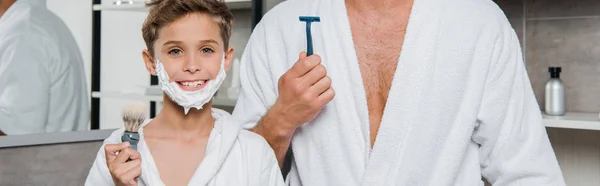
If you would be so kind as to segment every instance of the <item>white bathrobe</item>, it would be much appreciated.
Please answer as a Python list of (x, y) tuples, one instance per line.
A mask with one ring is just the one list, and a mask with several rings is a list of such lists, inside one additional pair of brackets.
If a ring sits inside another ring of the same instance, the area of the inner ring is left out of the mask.
[(401, 53), (374, 147), (370, 147), (370, 133), (367, 103), (344, 0), (290, 0), (282, 3), (266, 14), (253, 33), (242, 58), (241, 75), (242, 90), (233, 116), (244, 121), (246, 127), (254, 126), (278, 97), (277, 80), (297, 61), (299, 52), (306, 50), (305, 23), (298, 20), (298, 16), (320, 16), (321, 22), (312, 24), (312, 29), (315, 54), (320, 55), (332, 81), (332, 86), (336, 93), (335, 98), (327, 104), (317, 117), (297, 130), (292, 141), (294, 155), (291, 172), (286, 180), (290, 185), (323, 186), (442, 185), (473, 186), (482, 184), (482, 176), (494, 185), (514, 185), (533, 186), (564, 185), (563, 178), (543, 124), (540, 110), (536, 102), (524, 65), (518, 38), (503, 13), (495, 3), (489, 0), (415, 0)]
[[(272, 150), (262, 137), (254, 133), (241, 129), (239, 122), (232, 118), (227, 112), (213, 108), (213, 116), (216, 120), (214, 128), (211, 132), (206, 149), (206, 155), (194, 174), (188, 185), (195, 186), (283, 186), (284, 184), (277, 161)], [(141, 162), (142, 174), (138, 180), (138, 185), (143, 186), (164, 186), (154, 161), (143, 136), (143, 127), (139, 131), (141, 138), (138, 145), (138, 151), (141, 156), (142, 164)], [(105, 158), (104, 145), (98, 151), (97, 157), (90, 171), (85, 184), (87, 186), (105, 186), (114, 185), (113, 181), (107, 166)], [(104, 144), (116, 144), (121, 143), (121, 139), (124, 129), (119, 129), (112, 133), (112, 135), (105, 140)]]

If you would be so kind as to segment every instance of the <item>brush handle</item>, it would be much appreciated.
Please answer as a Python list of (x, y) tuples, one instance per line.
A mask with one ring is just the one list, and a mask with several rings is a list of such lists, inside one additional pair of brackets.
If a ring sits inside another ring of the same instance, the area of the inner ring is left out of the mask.
[(137, 151), (137, 145), (140, 139), (139, 133), (135, 132), (133, 132), (125, 131), (121, 138), (122, 142), (129, 142), (131, 148)]

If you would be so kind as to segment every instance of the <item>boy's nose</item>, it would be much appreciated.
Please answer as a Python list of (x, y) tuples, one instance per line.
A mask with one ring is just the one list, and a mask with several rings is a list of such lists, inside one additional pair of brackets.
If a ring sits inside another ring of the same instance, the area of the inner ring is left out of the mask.
[(198, 71), (200, 71), (200, 69), (199, 65), (194, 64), (192, 65), (187, 65), (184, 67), (184, 71), (189, 71), (190, 73), (194, 73)]
[(192, 56), (190, 56), (186, 61), (186, 62), (184, 66), (184, 71), (189, 71), (190, 73), (194, 73), (201, 70), (201, 63), (199, 58)]

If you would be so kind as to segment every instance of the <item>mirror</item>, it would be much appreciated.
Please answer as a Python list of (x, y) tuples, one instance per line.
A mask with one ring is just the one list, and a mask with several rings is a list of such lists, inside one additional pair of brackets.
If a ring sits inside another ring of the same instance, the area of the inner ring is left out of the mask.
[[(89, 130), (90, 78), (89, 67), (91, 51), (90, 26), (91, 14), (84, 9), (75, 7), (91, 7), (91, 1), (80, 1), (70, 0), (71, 5), (59, 0), (37, 1), (20, 0), (16, 1), (9, 0), (0, 2), (0, 24), (3, 28), (0, 32), (1, 41), (0, 48), (0, 119), (0, 130), (3, 135), (13, 135)], [(44, 22), (32, 21), (30, 19), (38, 19)]]

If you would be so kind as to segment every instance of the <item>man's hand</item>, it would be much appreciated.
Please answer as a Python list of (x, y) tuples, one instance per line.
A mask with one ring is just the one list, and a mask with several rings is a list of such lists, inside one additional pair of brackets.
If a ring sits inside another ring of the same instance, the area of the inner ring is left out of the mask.
[(280, 77), (278, 85), (279, 96), (275, 103), (257, 125), (251, 130), (263, 136), (274, 150), (280, 166), (282, 167), (294, 132), (301, 125), (314, 119), (324, 106), (333, 99), (335, 93), (331, 86), (331, 80), (327, 75), (326, 69), (321, 64), (321, 59), (318, 55), (314, 55), (307, 57), (305, 52), (302, 52), (298, 60), (293, 67)]
[(321, 58), (317, 55), (306, 57), (306, 53), (302, 52), (297, 62), (283, 75), (279, 78), (278, 85), (279, 97), (269, 112), (283, 118), (280, 128), (287, 132), (292, 132), (303, 124), (314, 119), (324, 106), (333, 99), (335, 93), (331, 86), (331, 80), (327, 75), (326, 69), (321, 63)]

